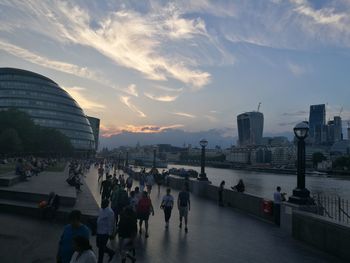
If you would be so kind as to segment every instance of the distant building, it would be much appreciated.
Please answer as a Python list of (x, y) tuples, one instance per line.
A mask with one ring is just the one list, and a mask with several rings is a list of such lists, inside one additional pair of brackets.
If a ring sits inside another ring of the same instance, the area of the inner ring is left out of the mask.
[(348, 139), (350, 142), (350, 127), (347, 128)]
[(311, 105), (310, 107), (309, 120), (309, 129), (310, 127), (309, 133), (310, 137), (314, 139), (314, 142), (318, 143), (318, 142), (322, 137), (322, 133), (323, 127), (326, 123), (326, 109), (325, 104), (321, 104), (317, 105)]
[(247, 112), (237, 116), (237, 121), (239, 141), (239, 145), (241, 146), (260, 145), (262, 141), (263, 130), (264, 122), (264, 117), (262, 113), (260, 112)]
[(90, 123), (90, 125), (92, 129), (95, 141), (95, 149), (97, 152), (99, 140), (100, 119), (94, 117), (88, 116), (87, 117), (87, 118)]

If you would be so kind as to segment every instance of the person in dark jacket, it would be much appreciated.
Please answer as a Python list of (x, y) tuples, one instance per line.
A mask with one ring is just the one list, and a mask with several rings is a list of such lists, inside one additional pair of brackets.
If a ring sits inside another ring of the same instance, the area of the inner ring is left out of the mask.
[(224, 188), (225, 184), (225, 181), (222, 181), (220, 184), (218, 192), (218, 202), (219, 206), (224, 206), (223, 195)]
[[(118, 225), (119, 245), (120, 253), (122, 258), (122, 262), (126, 262), (127, 257), (132, 260), (132, 263), (136, 261), (135, 257), (134, 240), (137, 234), (137, 219), (136, 214), (132, 208), (133, 207), (127, 206), (122, 212), (120, 216), (120, 220)], [(133, 253), (133, 256), (128, 253), (131, 249)]]
[(239, 179), (239, 181), (237, 185), (233, 187), (231, 187), (232, 189), (238, 192), (239, 192), (243, 193), (245, 190), (245, 186), (242, 179)]

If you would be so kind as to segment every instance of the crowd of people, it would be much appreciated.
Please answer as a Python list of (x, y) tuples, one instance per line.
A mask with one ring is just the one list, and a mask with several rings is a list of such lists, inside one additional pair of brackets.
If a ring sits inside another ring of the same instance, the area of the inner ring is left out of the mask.
[(30, 177), (34, 176), (38, 176), (40, 172), (44, 171), (47, 167), (51, 166), (55, 166), (57, 164), (57, 160), (56, 159), (48, 158), (39, 158), (32, 156), (24, 158), (18, 158), (16, 159), (15, 170), (15, 174), (20, 176), (22, 181), (27, 181)]

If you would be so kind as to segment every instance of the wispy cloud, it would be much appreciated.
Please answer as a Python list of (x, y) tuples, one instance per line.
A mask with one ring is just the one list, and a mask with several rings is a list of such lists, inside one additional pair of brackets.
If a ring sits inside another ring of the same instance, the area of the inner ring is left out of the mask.
[(162, 95), (158, 96), (145, 92), (144, 95), (148, 98), (156, 101), (165, 102), (170, 102), (175, 101), (178, 97), (178, 96)]
[(185, 125), (179, 124), (175, 124), (171, 125), (164, 126), (150, 125), (139, 125), (141, 126), (133, 125), (128, 125), (121, 127), (116, 128), (111, 127), (101, 126), (101, 133), (103, 137), (108, 137), (119, 134), (124, 132), (141, 133), (157, 133), (165, 131), (170, 129), (174, 129), (183, 127)]
[(138, 97), (138, 93), (136, 87), (136, 85), (135, 84), (131, 84), (127, 87), (126, 91), (127, 90), (129, 94), (134, 96)]
[(98, 103), (95, 101), (91, 100), (87, 98), (85, 94), (83, 94), (86, 90), (85, 88), (81, 87), (64, 87), (64, 88), (78, 103), (84, 110), (100, 111), (105, 109), (107, 107), (103, 104)]
[(172, 114), (183, 117), (190, 118), (196, 118), (196, 116), (195, 115), (183, 112), (176, 112), (172, 113)]
[(294, 76), (298, 77), (305, 74), (306, 73), (306, 69), (300, 65), (293, 63), (289, 62), (288, 61), (287, 66), (289, 70)]
[(126, 96), (120, 96), (120, 101), (124, 104), (130, 109), (134, 112), (137, 113), (139, 117), (145, 118), (146, 116), (147, 115), (143, 112), (136, 106), (130, 102), (130, 97)]
[(117, 64), (140, 72), (147, 78), (154, 80), (165, 80), (172, 78), (197, 88), (201, 88), (210, 82), (210, 73), (200, 70), (195, 59), (187, 58), (178, 52), (169, 52), (168, 48), (172, 41), (178, 42), (179, 38), (183, 41), (203, 41), (208, 40), (205, 22), (199, 18), (187, 18), (177, 8), (173, 8), (172, 5), (164, 6), (158, 9), (153, 9), (146, 15), (131, 9), (121, 9), (106, 13), (102, 16), (88, 10), (71, 2), (55, 1), (51, 2), (26, 0), (28, 1), (16, 1), (6, 4), (25, 14), (18, 27), (38, 32), (63, 43), (70, 43), (87, 46), (96, 50)]

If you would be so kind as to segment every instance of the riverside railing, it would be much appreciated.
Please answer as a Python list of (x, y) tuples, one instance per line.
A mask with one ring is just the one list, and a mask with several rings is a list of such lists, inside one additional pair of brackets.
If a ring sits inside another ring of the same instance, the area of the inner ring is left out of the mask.
[(333, 220), (341, 223), (350, 224), (350, 203), (349, 201), (339, 197), (340, 196), (326, 196), (318, 194), (314, 194), (313, 197), (314, 201), (317, 206), (317, 214), (321, 215)]

